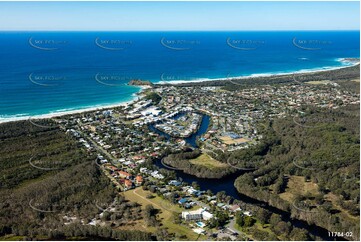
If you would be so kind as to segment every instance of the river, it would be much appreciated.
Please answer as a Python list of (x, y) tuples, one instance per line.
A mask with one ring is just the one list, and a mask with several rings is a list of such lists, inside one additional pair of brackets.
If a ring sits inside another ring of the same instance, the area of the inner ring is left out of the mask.
[[(195, 176), (187, 174), (180, 170), (175, 170), (177, 177), (181, 178), (181, 180), (190, 184), (195, 181), (199, 184), (202, 190), (211, 190), (214, 194), (221, 191), (225, 191), (227, 195), (232, 196), (233, 198), (241, 200), (240, 194), (239, 194), (234, 186), (234, 182), (236, 178), (245, 172), (241, 171), (220, 179), (209, 179), (199, 178)], [(199, 128), (197, 132), (193, 134), (189, 137), (184, 140), (194, 148), (198, 148), (195, 140), (206, 132), (210, 123), (210, 116), (206, 115), (203, 115), (201, 123)], [(165, 137), (165, 138), (170, 139), (171, 137), (167, 134), (157, 129), (153, 125), (149, 125), (150, 130)], [(155, 164), (160, 168), (169, 169), (162, 164), (161, 160), (157, 160)], [(179, 116), (176, 116), (175, 119), (179, 118)]]
[[(310, 225), (303, 221), (297, 219), (291, 218), (290, 213), (284, 211), (272, 206), (265, 202), (259, 201), (250, 197), (240, 194), (234, 186), (234, 182), (237, 177), (243, 174), (248, 171), (240, 171), (220, 179), (213, 179), (199, 178), (195, 176), (187, 174), (180, 170), (174, 170), (179, 180), (181, 180), (190, 184), (195, 181), (199, 184), (201, 190), (211, 190), (215, 195), (217, 192), (224, 191), (228, 195), (234, 198), (243, 202), (261, 207), (270, 211), (273, 213), (281, 215), (284, 221), (288, 222), (289, 220), (294, 227), (306, 229), (310, 234), (317, 236), (325, 240), (336, 240), (345, 241), (346, 239), (339, 237), (329, 237), (329, 231), (321, 227), (314, 225)], [(197, 132), (185, 139), (188, 144), (195, 148), (198, 147), (196, 143), (196, 138), (201, 136), (207, 131), (210, 121), (210, 116), (206, 115), (203, 115), (201, 124)], [(150, 130), (163, 136), (168, 139), (170, 139), (169, 135), (157, 129), (153, 125), (149, 125)], [(159, 158), (154, 164), (160, 168), (169, 169), (163, 165)]]

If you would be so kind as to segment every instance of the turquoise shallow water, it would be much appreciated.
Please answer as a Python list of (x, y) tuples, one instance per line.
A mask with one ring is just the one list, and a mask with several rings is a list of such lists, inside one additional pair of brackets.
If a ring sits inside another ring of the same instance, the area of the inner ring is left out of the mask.
[(154, 82), (166, 82), (204, 80), (234, 76), (247, 76), (251, 75), (285, 73), (297, 71), (335, 68), (346, 64), (339, 62), (338, 58), (359, 57), (359, 31), (339, 31), (301, 32), (284, 31), (280, 32), (0, 32), (0, 120), (15, 118), (104, 106), (132, 100), (139, 88), (125, 85), (132, 79), (142, 79)]

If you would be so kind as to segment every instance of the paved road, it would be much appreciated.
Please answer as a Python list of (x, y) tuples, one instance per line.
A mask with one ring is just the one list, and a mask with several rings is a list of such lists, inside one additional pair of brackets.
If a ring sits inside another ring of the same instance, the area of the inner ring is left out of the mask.
[(113, 156), (100, 146), (92, 139), (89, 136), (83, 132), (79, 130), (76, 131), (83, 136), (83, 138), (87, 139), (88, 141), (92, 143), (95, 148), (106, 156), (107, 156), (110, 161), (114, 164), (116, 161), (116, 160)]
[[(113, 165), (116, 165), (116, 160), (113, 156), (100, 146), (90, 137), (86, 134), (78, 129), (77, 132), (85, 139), (92, 143), (95, 149), (96, 149), (101, 153), (107, 157)], [(116, 186), (118, 188), (122, 190), (124, 190), (124, 187), (113, 177), (109, 175), (109, 173), (104, 170), (103, 166), (98, 164), (102, 169), (104, 173)]]
[(217, 147), (212, 144), (211, 144), (208, 142), (203, 143), (206, 145), (204, 146), (207, 146), (214, 150), (219, 150), (224, 153), (224, 150), (221, 149)]
[(235, 228), (236, 222), (236, 218), (234, 217), (230, 222), (230, 223), (225, 226), (228, 229), (232, 232), (235, 232), (239, 234), (239, 235), (247, 240), (250, 240), (246, 234), (240, 231)]
[(198, 200), (192, 197), (188, 200), (190, 200), (194, 202), (201, 207), (206, 207), (204, 208), (210, 209), (210, 206), (201, 201)]
[[(215, 155), (215, 157), (218, 157), (218, 154), (212, 150), (204, 148), (202, 148), (202, 151), (207, 152), (209, 152)], [(213, 160), (215, 160), (212, 156), (208, 156)]]

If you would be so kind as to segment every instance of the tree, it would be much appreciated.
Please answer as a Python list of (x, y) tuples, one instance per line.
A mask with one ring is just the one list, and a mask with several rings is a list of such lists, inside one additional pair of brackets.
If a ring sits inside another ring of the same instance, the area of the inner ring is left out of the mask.
[(280, 215), (276, 214), (273, 213), (270, 217), (270, 218), (269, 222), (272, 227), (275, 227), (281, 220), (282, 222), (282, 219)]
[(111, 217), (111, 213), (107, 211), (104, 211), (103, 213), (102, 220), (105, 221), (109, 221)]
[(225, 197), (226, 195), (225, 191), (219, 191), (221, 192), (217, 192), (216, 196), (218, 201), (222, 201)]
[(199, 184), (195, 181), (192, 182), (192, 187), (197, 190), (201, 189), (200, 188)]
[(149, 217), (155, 215), (155, 210), (153, 206), (154, 205), (149, 204), (147, 205), (146, 206), (144, 210), (144, 213), (146, 217)]
[(155, 193), (156, 191), (156, 187), (152, 186), (151, 186), (149, 190), (150, 192)]
[(264, 224), (268, 223), (271, 216), (271, 213), (269, 211), (262, 208), (261, 208), (256, 212), (256, 216), (261, 223)]
[(144, 210), (144, 219), (149, 226), (157, 226), (158, 224), (157, 220), (156, 219), (156, 214), (157, 210), (150, 204), (147, 204)]
[(291, 240), (298, 241), (305, 241), (309, 240), (309, 237), (306, 230), (297, 228), (294, 228), (291, 233), (290, 236), (293, 239)]
[(244, 225), (244, 216), (241, 212), (237, 212), (236, 217), (236, 221), (237, 225), (239, 225), (241, 227), (245, 226)]
[(173, 212), (172, 216), (173, 218), (173, 222), (176, 224), (180, 224), (181, 222), (181, 217), (179, 213)]
[(158, 96), (160, 95), (154, 92), (151, 92), (147, 94), (145, 98), (147, 99), (151, 99), (154, 105), (158, 104), (160, 102), (161, 98), (161, 96)]
[(151, 199), (154, 198), (154, 195), (150, 194), (147, 194), (146, 197), (147, 199)]
[(255, 221), (256, 220), (251, 217), (253, 216), (245, 216), (244, 221), (244, 226), (246, 227), (250, 227), (254, 225)]
[(157, 240), (161, 241), (164, 240), (168, 240), (170, 236), (170, 235), (167, 230), (168, 229), (161, 228), (163, 229), (157, 229), (156, 234)]
[(273, 227), (273, 231), (278, 235), (279, 235), (283, 234), (287, 236), (290, 233), (291, 229), (291, 224), (287, 223), (283, 221), (281, 221), (277, 223), (277, 225)]

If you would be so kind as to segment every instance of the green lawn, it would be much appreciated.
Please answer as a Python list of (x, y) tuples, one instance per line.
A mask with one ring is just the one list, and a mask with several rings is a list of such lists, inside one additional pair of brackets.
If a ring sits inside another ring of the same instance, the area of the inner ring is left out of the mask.
[[(131, 190), (125, 192), (124, 195), (126, 199), (141, 204), (143, 209), (146, 205), (151, 204), (155, 208), (160, 210), (161, 212), (159, 216), (160, 220), (163, 225), (163, 227), (168, 228), (169, 233), (174, 233), (180, 235), (180, 236), (184, 235), (187, 237), (183, 240), (196, 240), (198, 236), (196, 233), (189, 228), (183, 225), (175, 224), (173, 221), (173, 213), (176, 212), (181, 213), (183, 209), (176, 205), (171, 203), (152, 193), (148, 191), (144, 191), (141, 187)], [(151, 232), (155, 232), (157, 228), (151, 227), (146, 228)], [(150, 194), (154, 195), (154, 198), (149, 199), (145, 197)], [(206, 239), (206, 237), (202, 235), (199, 240)], [(198, 207), (194, 207), (194, 210), (200, 208)], [(181, 238), (177, 238), (177, 240), (182, 240)]]
[(0, 241), (21, 241), (26, 237), (24, 236), (20, 236), (6, 235), (7, 236), (0, 237)]
[(198, 165), (204, 166), (210, 169), (222, 168), (226, 168), (229, 166), (225, 164), (218, 161), (211, 157), (207, 154), (204, 153), (194, 159), (190, 159), (189, 162), (193, 164)]

